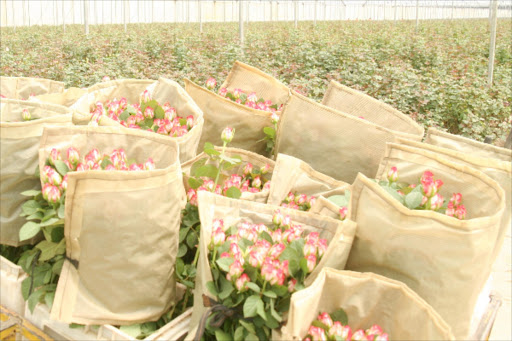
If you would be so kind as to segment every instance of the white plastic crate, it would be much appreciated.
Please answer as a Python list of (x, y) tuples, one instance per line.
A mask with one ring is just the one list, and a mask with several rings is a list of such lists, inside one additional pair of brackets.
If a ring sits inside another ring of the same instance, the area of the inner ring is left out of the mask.
[(21, 291), (21, 283), (28, 275), (23, 271), (21, 267), (13, 263), (7, 259), (0, 256), (0, 304), (5, 307), (23, 317), (25, 310), (25, 303)]
[[(50, 312), (48, 307), (43, 304), (38, 304), (35, 308), (32, 314), (28, 308), (28, 304), (25, 308), (25, 318), (46, 334), (56, 340), (106, 340), (113, 341), (136, 340), (131, 336), (123, 332), (119, 329), (111, 325), (91, 326), (86, 326), (78, 328), (70, 328), (68, 324), (50, 319)], [(192, 312), (192, 307), (182, 314), (143, 340), (176, 340), (180, 339), (187, 334)]]

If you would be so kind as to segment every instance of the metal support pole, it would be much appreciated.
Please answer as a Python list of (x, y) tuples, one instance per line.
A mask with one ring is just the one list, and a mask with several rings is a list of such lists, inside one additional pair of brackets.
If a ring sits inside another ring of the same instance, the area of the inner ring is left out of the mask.
[(84, 27), (85, 35), (88, 35), (89, 33), (89, 23), (88, 16), (89, 12), (88, 9), (88, 5), (87, 0), (84, 0)]
[(498, 4), (498, 0), (492, 0), (492, 14), (492, 19), (490, 39), (489, 65), (488, 70), (488, 84), (490, 88), (493, 83), (494, 60), (495, 54), (496, 35), (497, 17)]
[(198, 0), (197, 7), (198, 5), (198, 17), (200, 28), (200, 33), (203, 33), (203, 29), (201, 8), (202, 6), (201, 7), (201, 2), (202, 1)]
[(243, 13), (243, 5), (241, 0), (238, 1), (239, 7), (239, 32), (240, 44), (242, 48), (244, 44), (244, 29), (243, 24), (244, 26)]
[(297, 0), (295, 0), (294, 3), (294, 28), (297, 29), (298, 25), (298, 5)]

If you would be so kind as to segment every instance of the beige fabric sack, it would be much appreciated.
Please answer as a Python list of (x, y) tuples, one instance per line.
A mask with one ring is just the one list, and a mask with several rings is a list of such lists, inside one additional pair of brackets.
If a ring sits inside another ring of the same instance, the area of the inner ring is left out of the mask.
[(266, 142), (264, 141), (265, 135), (262, 128), (273, 126), (270, 119), (271, 113), (264, 111), (251, 108), (241, 104), (236, 103), (192, 82), (185, 78), (185, 88), (187, 92), (202, 110), (204, 114), (204, 123), (203, 132), (199, 144), (200, 150), (205, 142), (210, 142), (215, 145), (222, 145), (221, 135), (223, 130), (227, 127), (235, 128), (235, 137), (230, 144), (233, 147), (243, 149), (266, 156)]
[(311, 213), (269, 205), (241, 200), (236, 200), (220, 196), (209, 192), (202, 191), (198, 193), (199, 211), (201, 227), (199, 246), (200, 250), (194, 294), (194, 308), (187, 339), (193, 339), (202, 315), (206, 309), (203, 305), (202, 294), (212, 297), (205, 284), (212, 280), (208, 257), (208, 245), (211, 239), (213, 219), (223, 219), (225, 225), (230, 226), (236, 224), (242, 220), (271, 225), (273, 215), (276, 209), (280, 209), (283, 213), (290, 216), (293, 221), (302, 225), (307, 232), (315, 231), (319, 232), (321, 238), (326, 238), (329, 243), (328, 249), (315, 269), (306, 279), (306, 285), (309, 285), (320, 272), (323, 267), (329, 267), (343, 269), (351, 247), (356, 228), (355, 223), (349, 220), (341, 221)]
[[(33, 243), (35, 239), (19, 242), (19, 231), (26, 221), (25, 217), (20, 217), (22, 203), (30, 198), (19, 194), (24, 191), (40, 189), (40, 180), (34, 176), (38, 163), (38, 150), (39, 140), (45, 126), (52, 125), (64, 126), (71, 125), (72, 116), (70, 110), (62, 106), (18, 100), (0, 99), (0, 153), (1, 157), (0, 170), (0, 243), (15, 246)], [(28, 109), (32, 117), (37, 119), (22, 122), (22, 109)]]
[(502, 148), (490, 144), (484, 143), (458, 135), (455, 135), (432, 128), (429, 128), (424, 142), (430, 144), (454, 150), (461, 152), (465, 152), (471, 155), (511, 162), (512, 160), (512, 149)]
[(292, 295), (287, 323), (282, 329), (282, 340), (302, 340), (307, 334), (310, 326), (320, 313), (325, 312), (331, 313), (341, 308), (346, 312), (348, 319), (348, 324), (353, 331), (360, 329), (366, 330), (375, 324), (381, 326), (384, 332), (388, 334), (390, 340), (454, 340), (450, 327), (432, 307), (403, 283), (371, 273), (362, 273), (324, 268), (311, 286)]
[[(193, 114), (195, 123), (194, 127), (185, 135), (181, 137), (165, 137), (177, 142), (179, 146), (180, 158), (180, 162), (186, 162), (195, 156), (204, 123), (203, 114), (201, 110), (179, 84), (169, 79), (161, 78), (157, 81), (149, 80), (136, 80), (132, 79), (116, 80), (99, 83), (87, 89), (87, 94), (83, 96), (71, 107), (75, 112), (73, 118), (73, 122), (79, 125), (88, 124), (91, 118), (90, 110), (94, 108), (96, 101), (105, 102), (110, 99), (125, 97), (129, 104), (135, 103), (139, 103), (139, 97), (142, 92), (147, 89), (151, 94), (153, 99), (157, 100), (161, 104), (168, 102), (176, 109), (179, 116), (185, 117)], [(105, 116), (100, 119), (99, 125), (116, 126), (126, 130), (134, 130), (122, 126), (117, 122)]]
[(72, 87), (67, 89), (62, 92), (58, 93), (53, 93), (40, 95), (35, 97), (34, 101), (38, 101), (46, 103), (51, 103), (69, 107), (76, 103), (79, 99), (87, 93), (87, 89), (84, 89)]
[(180, 220), (180, 211), (186, 205), (176, 141), (154, 134), (147, 134), (134, 130), (127, 131), (112, 127), (73, 127), (64, 129), (45, 129), (40, 143), (39, 162), (43, 163), (52, 148), (57, 148), (63, 151), (73, 145), (83, 155), (93, 148), (109, 153), (115, 149), (124, 148), (129, 159), (134, 157), (139, 164), (151, 157), (157, 166), (153, 171), (89, 171), (68, 173), (68, 183), (65, 206), (65, 223), (66, 257), (58, 284), (50, 318), (67, 323), (124, 325), (156, 320), (174, 304), (176, 295), (175, 268)]
[(256, 68), (239, 61), (236, 61), (226, 79), (221, 86), (231, 91), (237, 88), (241, 89), (244, 91), (255, 92), (258, 96), (267, 100), (271, 100), (273, 104), (284, 104), (288, 99), (290, 95), (290, 89), (285, 85), (270, 75)]
[(335, 81), (332, 79), (322, 101), (322, 104), (328, 106), (345, 113), (359, 117), (364, 117), (364, 119), (394, 131), (399, 135), (416, 140), (421, 141), (424, 134), (424, 128), (408, 116), (402, 113), (391, 106), (360, 91), (354, 90)]
[(0, 94), (8, 98), (13, 99), (27, 100), (32, 95), (36, 96), (39, 95), (54, 93), (59, 93), (64, 91), (64, 83), (52, 80), (40, 78), (18, 77), (10, 77), (0, 76)]
[[(289, 192), (300, 194), (305, 194), (309, 196), (315, 196), (319, 200), (322, 195), (329, 193), (335, 189), (348, 188), (350, 185), (342, 181), (338, 181), (315, 170), (305, 162), (301, 160), (291, 156), (283, 154), (278, 154), (270, 188), (268, 204), (280, 206), (283, 201)], [(315, 211), (315, 213), (320, 213), (325, 203), (316, 207), (320, 211)], [(316, 200), (311, 209), (317, 205)]]
[(358, 171), (370, 177), (375, 177), (379, 162), (384, 153), (385, 142), (392, 142), (396, 140), (397, 134), (390, 130), (370, 122), (336, 110), (318, 103), (294, 92), (283, 109), (277, 132), (276, 151), (302, 160), (307, 163), (317, 171), (334, 178), (349, 183), (353, 183)]
[(452, 162), (441, 156), (424, 150), (389, 143), (379, 169), (378, 178), (384, 178), (391, 167), (397, 166), (399, 174), (399, 180), (415, 184), (426, 169), (432, 171), (436, 179), (445, 181), (440, 193), (449, 198), (453, 192), (460, 192), (463, 196), (463, 202), (467, 210), (466, 220), (460, 220), (432, 211), (410, 210), (396, 200), (375, 182), (360, 174), (353, 185), (348, 216), (358, 224), (357, 235), (347, 263), (347, 269), (362, 272), (373, 272), (405, 283), (426, 301), (450, 324), (457, 339), (467, 339), (472, 315), (476, 301), (490, 273), (493, 251), (505, 207), (505, 197), (503, 189), (493, 180), (481, 172), (467, 166)]
[(413, 147), (424, 149), (443, 156), (452, 161), (458, 163), (472, 167), (484, 173), (494, 180), (504, 189), (506, 198), (505, 209), (499, 232), (497, 238), (496, 244), (494, 246), (494, 254), (492, 258), (495, 258), (502, 246), (505, 234), (510, 235), (511, 224), (512, 190), (512, 166), (511, 161), (502, 161), (498, 159), (482, 157), (464, 152), (460, 152), (450, 149), (444, 148), (429, 144), (412, 141), (400, 138), (399, 143)]
[[(245, 164), (249, 162), (256, 168), (260, 168), (268, 164), (271, 166), (265, 178), (269, 179), (273, 178), (273, 173), (275, 166), (275, 162), (272, 160), (255, 153), (250, 152), (242, 149), (226, 147), (226, 156), (231, 157), (240, 156), (242, 163), (238, 166), (223, 172), (230, 174), (237, 174), (242, 175)], [(187, 192), (191, 188), (189, 184), (190, 174), (192, 166), (198, 161), (209, 156), (203, 152), (193, 159), (188, 161), (182, 165), (184, 186)], [(267, 203), (269, 192), (270, 191), (264, 190), (258, 193), (243, 192), (240, 199), (263, 203)], [(214, 161), (208, 160), (206, 164), (213, 164), (218, 168), (218, 161)], [(215, 147), (216, 150), (221, 151), (223, 147)], [(223, 185), (220, 181), (219, 184)]]

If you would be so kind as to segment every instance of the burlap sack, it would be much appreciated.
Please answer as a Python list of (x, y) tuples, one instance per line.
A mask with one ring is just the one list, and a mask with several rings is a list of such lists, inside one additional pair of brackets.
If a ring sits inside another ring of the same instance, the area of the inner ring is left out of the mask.
[(268, 200), (268, 204), (280, 206), (283, 201), (289, 192), (318, 197), (334, 189), (339, 188), (347, 187), (350, 185), (342, 181), (338, 181), (315, 170), (305, 162), (301, 160), (285, 154), (278, 154), (270, 188), (270, 192)]
[(185, 78), (185, 88), (188, 93), (201, 109), (204, 114), (204, 123), (203, 132), (199, 144), (199, 148), (203, 147), (205, 142), (210, 142), (215, 145), (222, 145), (221, 135), (223, 130), (227, 127), (235, 128), (235, 136), (230, 145), (234, 147), (247, 150), (258, 154), (265, 155), (266, 142), (264, 141), (265, 135), (262, 128), (273, 126), (270, 119), (271, 113), (264, 111), (250, 108), (244, 105), (236, 103), (192, 82)]
[(13, 99), (27, 100), (32, 95), (36, 96), (39, 95), (53, 93), (58, 93), (64, 91), (64, 83), (52, 80), (40, 78), (18, 77), (10, 77), (0, 76), (0, 94), (8, 98)]
[[(30, 198), (19, 194), (24, 191), (40, 189), (40, 180), (34, 176), (38, 161), (38, 144), (43, 131), (43, 127), (50, 125), (56, 125), (61, 126), (72, 125), (72, 118), (71, 111), (62, 106), (18, 100), (0, 99), (0, 106), (0, 203), (0, 244), (19, 246), (24, 244), (33, 243), (35, 239), (19, 242), (19, 230), (27, 220), (20, 216), (22, 204)], [(27, 121), (22, 121), (22, 110), (27, 108), (35, 120)]]
[(270, 75), (256, 68), (238, 61), (236, 61), (226, 79), (221, 86), (231, 91), (236, 88), (241, 89), (244, 91), (255, 92), (260, 97), (266, 100), (270, 100), (275, 104), (284, 104), (288, 99), (290, 95), (290, 89), (282, 83)]
[(429, 128), (424, 142), (430, 144), (454, 150), (461, 152), (465, 152), (471, 155), (501, 160), (511, 163), (512, 159), (512, 149), (502, 148), (493, 145), (480, 142), (464, 137), (447, 133), (433, 128)]
[(69, 107), (76, 103), (79, 99), (87, 93), (86, 89), (72, 87), (67, 89), (62, 92), (58, 93), (45, 94), (37, 96), (32, 100), (47, 103), (51, 103)]
[(242, 220), (271, 225), (273, 215), (276, 209), (280, 209), (283, 213), (290, 216), (293, 221), (302, 225), (307, 232), (318, 231), (321, 238), (326, 238), (329, 243), (328, 249), (315, 269), (306, 279), (306, 285), (311, 284), (323, 267), (329, 267), (343, 269), (351, 247), (356, 228), (354, 222), (347, 220), (343, 222), (307, 212), (240, 200), (236, 200), (216, 195), (209, 192), (202, 191), (198, 195), (201, 229), (199, 245), (200, 251), (194, 295), (194, 307), (187, 339), (193, 339), (201, 317), (206, 309), (203, 305), (202, 294), (212, 297), (205, 284), (212, 280), (208, 257), (208, 245), (211, 239), (213, 219), (223, 218), (225, 225), (233, 225)]
[(359, 117), (364, 117), (364, 119), (391, 130), (395, 131), (398, 135), (420, 141), (423, 137), (425, 129), (408, 116), (402, 113), (391, 106), (359, 91), (352, 89), (333, 80), (332, 79), (322, 101), (323, 104), (345, 113)]
[(109, 153), (114, 149), (124, 148), (129, 159), (134, 157), (139, 164), (151, 157), (157, 166), (153, 171), (89, 171), (68, 173), (68, 181), (65, 206), (65, 223), (66, 257), (60, 277), (50, 318), (68, 323), (124, 325), (146, 321), (156, 320), (174, 304), (176, 295), (175, 268), (180, 220), (180, 211), (186, 205), (176, 141), (154, 134), (147, 134), (134, 130), (127, 131), (112, 127), (73, 127), (64, 129), (45, 129), (40, 143), (39, 158), (41, 165), (53, 147), (63, 151), (73, 145), (83, 155), (93, 148)]
[[(94, 108), (96, 101), (105, 102), (110, 99), (125, 97), (129, 103), (139, 103), (139, 97), (142, 92), (147, 89), (151, 94), (153, 98), (161, 104), (168, 102), (176, 109), (179, 116), (184, 117), (190, 115), (194, 116), (195, 125), (187, 134), (181, 137), (165, 137), (177, 142), (179, 146), (180, 158), (180, 162), (186, 162), (195, 156), (197, 148), (204, 124), (203, 113), (190, 97), (178, 83), (168, 79), (161, 78), (157, 81), (147, 80), (135, 80), (131, 79), (117, 80), (99, 83), (87, 89), (87, 94), (83, 96), (71, 107), (75, 112), (73, 118), (73, 122), (78, 125), (87, 124), (91, 118), (90, 110)], [(134, 130), (122, 126), (117, 122), (103, 115), (99, 123), (100, 125), (111, 126), (117, 126), (127, 130)]]
[[(273, 173), (275, 166), (275, 162), (258, 154), (247, 151), (242, 149), (226, 147), (226, 155), (229, 157), (240, 156), (242, 163), (238, 166), (224, 172), (228, 174), (236, 174), (243, 175), (243, 167), (249, 162), (258, 169), (268, 164), (271, 166), (268, 173), (265, 177), (269, 179), (273, 177)], [(208, 155), (203, 152), (194, 158), (182, 164), (184, 186), (187, 192), (191, 188), (189, 183), (191, 168), (196, 162), (204, 158), (208, 158)], [(258, 193), (243, 192), (240, 199), (263, 203), (267, 203), (269, 192), (270, 191), (264, 190)], [(218, 168), (218, 161), (212, 161), (208, 160), (206, 164), (213, 164)], [(215, 147), (216, 150), (221, 151), (223, 147)]]
[(450, 327), (432, 307), (403, 283), (371, 273), (362, 273), (324, 268), (311, 286), (292, 295), (287, 323), (282, 329), (282, 340), (302, 340), (307, 334), (310, 326), (320, 313), (325, 312), (331, 313), (341, 308), (346, 312), (348, 319), (348, 324), (354, 331), (358, 329), (367, 329), (376, 324), (382, 327), (383, 331), (388, 334), (390, 340), (454, 340)]
[(459, 220), (434, 211), (411, 210), (396, 200), (377, 183), (360, 174), (353, 185), (348, 216), (358, 224), (357, 235), (347, 263), (347, 269), (362, 272), (372, 272), (404, 282), (424, 299), (450, 324), (457, 339), (467, 339), (469, 331), (471, 318), (477, 298), (489, 276), (494, 246), (505, 207), (505, 195), (503, 189), (493, 180), (481, 172), (467, 166), (452, 162), (441, 156), (424, 150), (396, 144), (388, 144), (385, 156), (381, 162), (377, 178), (384, 178), (391, 167), (397, 166), (400, 180), (415, 184), (426, 169), (432, 171), (436, 178), (445, 181), (440, 193), (449, 198), (453, 192), (460, 192), (463, 196), (463, 202), (467, 210), (466, 220)]
[(375, 177), (379, 162), (384, 153), (385, 142), (392, 142), (396, 140), (397, 134), (390, 130), (365, 120), (337, 111), (293, 92), (291, 96), (283, 109), (277, 132), (276, 151), (302, 160), (318, 171), (339, 180), (349, 183), (353, 183), (358, 171), (370, 177)]

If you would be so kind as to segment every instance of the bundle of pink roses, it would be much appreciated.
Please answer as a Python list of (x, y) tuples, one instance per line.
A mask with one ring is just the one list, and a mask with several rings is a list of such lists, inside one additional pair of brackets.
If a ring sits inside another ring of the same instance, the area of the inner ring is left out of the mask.
[(314, 203), (316, 199), (314, 196), (308, 196), (304, 194), (294, 194), (293, 192), (289, 192), (288, 194), (281, 204), (282, 207), (285, 207), (299, 210), (304, 211), (308, 211)]
[(318, 231), (306, 233), (301, 225), (294, 223), (288, 215), (276, 211), (272, 219), (273, 226), (243, 221), (235, 226), (226, 226), (221, 218), (213, 221), (211, 239), (209, 243), (209, 260), (214, 281), (207, 283), (208, 290), (217, 298), (218, 303), (237, 312), (234, 318), (227, 320), (219, 327), (207, 326), (205, 335), (208, 339), (212, 337), (222, 338), (228, 335), (233, 339), (257, 338), (261, 340), (270, 338), (272, 329), (278, 328), (283, 319), (282, 315), (286, 311), (289, 300), (292, 293), (303, 288), (306, 276), (313, 271), (328, 248), (328, 240), (320, 238)]
[(312, 324), (308, 331), (308, 335), (302, 340), (307, 341), (321, 341), (325, 340), (348, 341), (388, 341), (389, 339), (388, 334), (383, 332), (382, 328), (376, 324), (365, 330), (361, 329), (354, 331), (347, 325), (332, 318), (333, 317), (329, 314), (323, 311)]
[(149, 91), (145, 90), (140, 96), (140, 103), (128, 104), (127, 99), (123, 97), (118, 100), (116, 98), (105, 103), (97, 102), (94, 109), (91, 112), (92, 116), (91, 121), (97, 124), (102, 116), (104, 115), (126, 127), (136, 129), (143, 129), (164, 135), (168, 135), (174, 137), (181, 137), (188, 133), (194, 125), (194, 116), (190, 115), (185, 118), (177, 115), (176, 109), (167, 102), (161, 105), (155, 100), (151, 98)]

